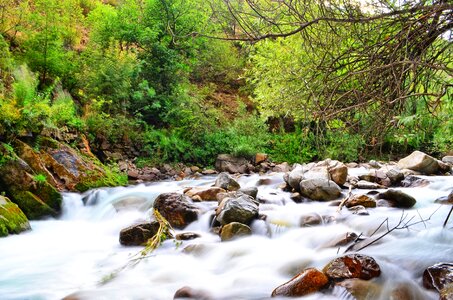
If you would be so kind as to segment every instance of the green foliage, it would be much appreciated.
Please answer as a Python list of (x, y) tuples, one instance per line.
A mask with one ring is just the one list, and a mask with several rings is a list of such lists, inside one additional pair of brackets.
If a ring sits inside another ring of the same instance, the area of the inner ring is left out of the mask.
[(9, 144), (5, 143), (1, 143), (0, 146), (0, 167), (4, 165), (9, 161), (17, 159), (17, 155), (16, 155), (13, 147)]
[(46, 176), (43, 174), (38, 174), (34, 176), (33, 177), (33, 178), (38, 184), (46, 182), (47, 180)]
[(279, 162), (298, 163), (307, 162), (312, 161), (318, 154), (315, 142), (315, 138), (313, 134), (305, 131), (299, 127), (293, 132), (287, 133), (273, 134), (269, 144), (268, 152), (272, 160)]

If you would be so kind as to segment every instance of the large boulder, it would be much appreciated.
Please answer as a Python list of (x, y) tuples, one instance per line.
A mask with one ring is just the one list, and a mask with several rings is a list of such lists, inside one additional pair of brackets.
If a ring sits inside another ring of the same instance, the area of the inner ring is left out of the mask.
[(217, 220), (223, 225), (233, 222), (238, 222), (246, 225), (250, 224), (252, 220), (258, 217), (259, 208), (257, 202), (252, 197), (248, 195), (242, 194), (235, 198), (225, 197), (221, 202), (217, 210)]
[(0, 237), (8, 236), (6, 235), (11, 234), (17, 234), (23, 231), (31, 229), (28, 221), (25, 215), (16, 204), (11, 202), (7, 197), (0, 196)]
[(249, 170), (250, 160), (247, 159), (242, 157), (236, 157), (231, 155), (225, 154), (219, 154), (216, 159), (215, 166), (216, 170), (220, 172), (237, 173), (244, 174), (242, 173), (247, 173)]
[(150, 223), (148, 222), (130, 226), (121, 230), (119, 240), (121, 245), (130, 246), (138, 246), (146, 244), (147, 241), (154, 236), (155, 236), (159, 229), (160, 224), (156, 220)]
[(323, 178), (315, 178), (313, 179), (302, 180), (300, 183), (300, 192), (302, 196), (309, 198), (313, 200), (326, 201), (333, 200), (337, 198), (341, 195), (341, 188), (334, 182), (330, 180)]
[[(5, 191), (12, 201), (17, 204), (29, 219), (38, 219), (48, 215), (57, 216), (61, 210), (61, 206), (62, 198), (57, 189), (48, 182), (44, 174), (37, 173), (22, 159), (12, 152), (8, 151), (8, 159), (0, 165), (0, 191)], [(0, 145), (0, 154), (5, 150), (5, 145)]]
[(214, 184), (214, 186), (229, 191), (235, 191), (239, 189), (240, 189), (240, 184), (231, 176), (227, 173), (223, 172), (218, 175)]
[(376, 196), (378, 199), (382, 199), (386, 200), (391, 203), (392, 207), (403, 208), (409, 208), (413, 207), (416, 203), (416, 199), (409, 195), (401, 191), (392, 189), (390, 189), (382, 193), (380, 193)]
[(163, 193), (156, 198), (154, 202), (154, 208), (169, 222), (171, 226), (181, 229), (185, 227), (192, 222), (198, 219), (199, 209), (194, 205), (189, 197), (181, 194), (175, 193)]
[(398, 167), (401, 169), (407, 169), (423, 173), (424, 174), (436, 174), (439, 170), (439, 165), (438, 160), (420, 151), (415, 151), (408, 156), (398, 161)]
[(350, 254), (335, 259), (330, 262), (325, 266), (323, 270), (326, 275), (331, 279), (337, 281), (347, 279), (356, 278), (360, 279), (367, 280), (380, 276), (381, 271), (379, 266), (373, 258), (365, 255), (357, 254)]
[(314, 293), (318, 291), (328, 284), (328, 279), (326, 275), (318, 270), (314, 268), (308, 268), (294, 277), (290, 280), (274, 289), (272, 293), (272, 297), (299, 297)]
[(241, 237), (248, 236), (252, 234), (251, 228), (248, 226), (244, 224), (236, 222), (232, 222), (222, 226), (220, 233), (221, 241), (227, 241), (235, 239)]
[(453, 283), (453, 263), (439, 263), (429, 267), (424, 271), (423, 276), (423, 286), (428, 289), (434, 289), (439, 292), (443, 289), (447, 287), (448, 285)]

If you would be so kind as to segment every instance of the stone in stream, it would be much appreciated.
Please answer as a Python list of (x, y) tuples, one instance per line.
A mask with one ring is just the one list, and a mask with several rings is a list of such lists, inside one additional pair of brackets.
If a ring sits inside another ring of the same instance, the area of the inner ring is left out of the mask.
[(447, 285), (440, 291), (440, 296), (439, 300), (453, 300), (453, 283), (451, 283)]
[(223, 199), (219, 206), (217, 210), (217, 220), (223, 225), (233, 222), (238, 222), (246, 225), (250, 224), (252, 220), (258, 217), (258, 212), (259, 210), (258, 205), (254, 199), (250, 196), (244, 194), (235, 198), (231, 198), (227, 197)]
[(303, 296), (314, 293), (318, 291), (328, 284), (328, 279), (326, 275), (318, 270), (314, 268), (308, 268), (294, 277), (290, 280), (274, 289), (271, 296), (273, 297), (277, 297), (281, 296), (286, 297), (298, 297)]
[(367, 280), (380, 276), (381, 271), (379, 266), (373, 258), (365, 255), (359, 254), (349, 254), (335, 259), (330, 262), (324, 267), (323, 271), (331, 280), (337, 281), (346, 279), (357, 278)]
[(380, 292), (381, 294), (382, 287), (373, 282), (356, 278), (348, 279), (335, 283), (333, 294), (334, 296), (338, 296), (338, 298), (345, 299), (350, 299), (344, 296), (349, 295), (356, 300), (375, 299), (379, 298)]
[(333, 200), (337, 198), (341, 195), (341, 190), (339, 186), (334, 182), (330, 180), (322, 178), (317, 178), (313, 179), (302, 180), (300, 183), (300, 191), (301, 195), (314, 200), (322, 201), (326, 201)]
[(415, 151), (408, 156), (398, 161), (398, 167), (401, 169), (407, 169), (419, 172), (428, 175), (432, 174), (436, 174), (439, 170), (439, 165), (438, 160), (420, 151)]
[(439, 293), (443, 289), (448, 285), (453, 283), (453, 263), (439, 263), (429, 267), (424, 271), (423, 276), (423, 286), (428, 289), (436, 289)]
[(392, 184), (392, 181), (390, 180), (385, 172), (381, 170), (373, 170), (366, 174), (360, 175), (359, 174), (359, 179), (374, 183), (376, 183), (380, 185), (388, 187)]
[(377, 183), (375, 183), (363, 180), (360, 180), (354, 184), (355, 187), (359, 189), (378, 189), (385, 188), (385, 187)]
[(185, 227), (190, 223), (198, 219), (199, 209), (193, 205), (190, 198), (182, 194), (174, 193), (163, 193), (158, 196), (154, 202), (154, 208), (170, 223), (172, 227), (176, 228), (181, 229)]
[(238, 182), (231, 176), (227, 173), (223, 172), (218, 175), (214, 184), (215, 187), (219, 187), (225, 190), (230, 191), (236, 191), (240, 189), (241, 188)]
[(242, 193), (250, 196), (256, 199), (258, 192), (258, 188), (256, 187), (248, 187), (246, 188), (242, 188), (237, 191), (240, 193)]
[(154, 221), (152, 222), (148, 222), (130, 226), (121, 230), (119, 240), (121, 245), (128, 246), (138, 246), (143, 245), (151, 238), (156, 235), (159, 229), (159, 222)]
[(221, 154), (217, 156), (215, 164), (215, 168), (220, 172), (236, 173), (243, 174), (248, 172), (249, 170), (250, 161), (245, 158), (241, 157), (236, 157), (231, 155), (225, 154)]
[(250, 227), (244, 224), (236, 222), (232, 222), (222, 226), (220, 233), (221, 241), (228, 241), (241, 237), (248, 236), (252, 234)]
[(416, 203), (416, 199), (411, 196), (401, 191), (392, 189), (390, 189), (386, 191), (377, 195), (377, 199), (384, 199), (388, 201), (392, 204), (393, 207), (402, 208), (409, 208), (413, 207)]
[(430, 183), (428, 180), (412, 175), (408, 175), (400, 183), (402, 187), (422, 187), (426, 186)]
[(343, 234), (342, 234), (336, 238), (329, 242), (322, 247), (326, 248), (337, 247), (345, 246), (351, 243), (357, 239), (358, 237), (358, 235), (356, 233), (352, 232), (347, 232)]
[(186, 286), (181, 288), (176, 291), (174, 296), (173, 299), (190, 299), (205, 300), (209, 300), (213, 299), (211, 295), (207, 291), (198, 289), (191, 288), (191, 287)]
[(31, 228), (27, 218), (20, 208), (16, 204), (12, 202), (6, 197), (0, 196), (0, 237), (8, 236), (6, 235), (11, 234), (17, 234), (23, 231), (30, 230)]
[(355, 205), (357, 206), (350, 207), (349, 210), (350, 211), (354, 214), (359, 215), (369, 215), (369, 213), (364, 206), (360, 205)]
[(200, 234), (192, 232), (186, 232), (178, 234), (175, 236), (176, 240), (192, 240), (198, 238), (202, 237), (201, 236)]
[(226, 192), (226, 190), (222, 188), (218, 187), (194, 187), (185, 191), (184, 194), (193, 199), (194, 200), (196, 199), (200, 201), (217, 201), (217, 194)]
[(363, 206), (367, 208), (372, 208), (376, 207), (376, 201), (372, 198), (366, 195), (353, 194), (345, 203), (345, 205), (348, 209), (349, 208), (359, 205)]
[(331, 223), (335, 221), (335, 217), (327, 215), (322, 216), (316, 213), (312, 213), (305, 215), (301, 216), (300, 223), (299, 223), (301, 227), (310, 227), (322, 224), (326, 224)]

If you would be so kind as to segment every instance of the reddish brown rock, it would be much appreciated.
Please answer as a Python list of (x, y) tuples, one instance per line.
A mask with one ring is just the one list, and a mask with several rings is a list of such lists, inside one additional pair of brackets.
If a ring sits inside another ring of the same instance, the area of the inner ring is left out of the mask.
[(314, 268), (308, 268), (285, 283), (276, 288), (272, 293), (272, 297), (280, 296), (291, 297), (297, 297), (306, 295), (317, 292), (322, 288), (328, 283), (328, 279), (325, 274)]
[(366, 280), (379, 276), (381, 272), (379, 266), (373, 258), (365, 255), (357, 254), (350, 254), (335, 259), (326, 265), (323, 270), (326, 275), (331, 279), (336, 280), (340, 280), (353, 278), (357, 278), (361, 279)]
[(453, 283), (453, 263), (440, 263), (429, 267), (424, 271), (423, 276), (423, 286), (428, 289), (435, 289), (440, 292), (443, 289), (448, 285)]
[(185, 194), (186, 195), (193, 199), (196, 198), (201, 200), (202, 201), (216, 201), (217, 199), (217, 194), (226, 192), (227, 191), (222, 188), (218, 187), (195, 187), (186, 191)]
[(184, 195), (176, 193), (163, 193), (157, 197), (154, 203), (154, 207), (173, 227), (178, 228), (184, 228), (190, 223), (198, 219), (198, 213), (199, 211), (197, 207), (193, 205), (190, 198)]
[(361, 205), (366, 208), (372, 208), (376, 207), (376, 201), (372, 198), (366, 195), (361, 195), (355, 194), (357, 195), (353, 195), (345, 202), (345, 206), (348, 208), (350, 208), (356, 206)]

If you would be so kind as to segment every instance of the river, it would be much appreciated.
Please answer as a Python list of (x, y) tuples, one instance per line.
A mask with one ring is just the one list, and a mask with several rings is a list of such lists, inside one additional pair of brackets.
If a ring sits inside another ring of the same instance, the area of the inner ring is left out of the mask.
[[(436, 176), (424, 177), (431, 182), (426, 188), (400, 188), (417, 199), (417, 204), (410, 210), (380, 207), (368, 209), (369, 216), (354, 215), (345, 208), (341, 211), (325, 202), (294, 203), (278, 186), (283, 182), (282, 174), (241, 176), (238, 180), (242, 187), (255, 186), (267, 178), (267, 185), (259, 185), (260, 213), (267, 215), (266, 221), (258, 220), (252, 224), (253, 236), (223, 243), (218, 236), (210, 232), (210, 217), (217, 202), (196, 203), (205, 213), (196, 221), (180, 232), (195, 232), (201, 234), (201, 238), (182, 242), (168, 240), (148, 257), (140, 260), (134, 267), (126, 265), (137, 257), (142, 247), (124, 247), (119, 244), (119, 231), (139, 220), (149, 220), (153, 201), (161, 192), (180, 192), (187, 186), (208, 186), (213, 184), (215, 177), (169, 182), (160, 182), (124, 187), (93, 190), (84, 194), (64, 193), (64, 211), (60, 218), (31, 222), (32, 231), (0, 239), (0, 298), (5, 300), (20, 299), (60, 299), (76, 291), (79, 299), (172, 299), (175, 292), (184, 285), (205, 290), (216, 299), (268, 299), (274, 288), (285, 282), (306, 267), (322, 268), (326, 263), (344, 252), (345, 248), (325, 247), (332, 241), (349, 231), (369, 236), (387, 217), (391, 228), (407, 213), (406, 221), (412, 218), (411, 223), (419, 223), (406, 229), (396, 230), (377, 243), (359, 252), (374, 257), (381, 267), (382, 275), (374, 281), (382, 288), (381, 299), (388, 299), (393, 288), (400, 284), (409, 287), (414, 299), (437, 299), (438, 295), (421, 288), (421, 274), (425, 268), (437, 262), (453, 262), (453, 219), (444, 230), (442, 226), (450, 207), (434, 203), (435, 199), (447, 195), (453, 188), (453, 176)], [(318, 226), (300, 228), (299, 224), (301, 216), (312, 212), (335, 217), (335, 222)], [(348, 299), (343, 292), (331, 294), (314, 294), (305, 299)], [(190, 254), (183, 250), (192, 244), (199, 244)], [(384, 227), (377, 235), (384, 232)], [(353, 190), (362, 193), (367, 191)]]

